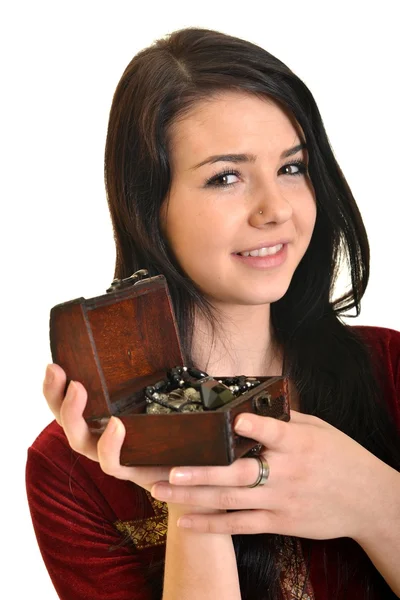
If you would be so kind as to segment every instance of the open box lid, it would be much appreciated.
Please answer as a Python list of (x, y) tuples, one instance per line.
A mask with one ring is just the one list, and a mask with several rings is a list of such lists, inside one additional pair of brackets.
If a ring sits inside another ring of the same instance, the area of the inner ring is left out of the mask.
[[(135, 274), (125, 280), (115, 280), (105, 295), (89, 299), (80, 298), (54, 306), (50, 313), (50, 342), (53, 361), (65, 370), (68, 384), (71, 379), (82, 382), (88, 393), (88, 400), (84, 415), (88, 419), (96, 419), (120, 414), (143, 397), (143, 388), (164, 378), (167, 370), (183, 363), (182, 353), (176, 321), (165, 277), (161, 275), (147, 278), (134, 278)], [(128, 282), (118, 286), (116, 282)]]

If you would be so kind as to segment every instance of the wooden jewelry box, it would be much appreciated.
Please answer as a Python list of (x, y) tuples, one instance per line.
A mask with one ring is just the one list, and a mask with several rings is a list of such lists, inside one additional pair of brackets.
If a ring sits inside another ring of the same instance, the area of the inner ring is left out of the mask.
[(283, 376), (258, 378), (260, 384), (214, 410), (199, 412), (174, 412), (166, 414), (146, 414), (148, 402), (144, 390), (165, 378), (167, 371), (184, 363), (171, 300), (164, 275), (148, 277), (147, 271), (142, 270), (123, 280), (114, 280), (106, 294), (91, 299), (79, 298), (54, 306), (50, 313), (50, 342), (53, 361), (65, 370), (68, 384), (70, 380), (80, 381), (89, 394), (84, 416), (92, 431), (101, 432), (110, 416), (118, 416), (127, 430), (121, 453), (121, 465), (229, 465), (236, 459), (261, 448), (258, 442), (235, 434), (233, 430), (234, 419), (240, 412), (250, 412), (273, 417), (286, 421), (290, 419), (289, 380)]

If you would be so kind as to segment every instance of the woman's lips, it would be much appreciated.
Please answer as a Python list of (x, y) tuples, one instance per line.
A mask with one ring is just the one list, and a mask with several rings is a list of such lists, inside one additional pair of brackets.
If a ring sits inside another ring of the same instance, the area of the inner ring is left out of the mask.
[(240, 261), (243, 265), (254, 268), (261, 269), (266, 269), (281, 266), (285, 261), (287, 257), (287, 243), (285, 243), (281, 249), (276, 254), (264, 256), (248, 256), (246, 257), (239, 254), (232, 254), (232, 257), (236, 260)]

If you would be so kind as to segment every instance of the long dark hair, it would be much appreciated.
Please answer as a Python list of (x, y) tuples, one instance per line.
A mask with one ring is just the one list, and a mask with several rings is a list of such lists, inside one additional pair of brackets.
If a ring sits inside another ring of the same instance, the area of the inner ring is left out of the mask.
[[(211, 30), (188, 28), (173, 33), (137, 54), (127, 67), (116, 89), (110, 113), (105, 156), (105, 180), (116, 245), (115, 278), (127, 277), (140, 268), (147, 268), (151, 274), (163, 273), (169, 284), (187, 363), (191, 363), (190, 352), (195, 308), (204, 311), (212, 319), (210, 307), (194, 284), (185, 274), (170, 251), (160, 228), (160, 207), (167, 200), (171, 179), (168, 147), (170, 126), (197, 103), (220, 91), (234, 90), (271, 98), (292, 114), (303, 130), (309, 153), (309, 173), (316, 195), (317, 219), (310, 245), (295, 273), (285, 297), (271, 305), (272, 324), (277, 341), (284, 349), (287, 372), (295, 381), (300, 393), (300, 407), (303, 412), (319, 416), (356, 440), (381, 459), (396, 469), (400, 469), (400, 454), (396, 432), (380, 399), (378, 382), (370, 355), (360, 336), (340, 320), (341, 315), (354, 308), (357, 316), (369, 276), (369, 245), (362, 219), (350, 189), (331, 149), (318, 108), (308, 88), (285, 64), (263, 49), (249, 42)], [(285, 545), (297, 554), (298, 540), (276, 535), (234, 536), (234, 541), (243, 600), (275, 600), (280, 597), (277, 555)], [(333, 555), (338, 564), (339, 582), (326, 582), (335, 586), (342, 597), (350, 577), (365, 577), (365, 599), (375, 592), (388, 598), (395, 596), (366, 556), (353, 540), (343, 540), (351, 548), (344, 558), (334, 541), (322, 544), (328, 562)], [(347, 259), (351, 278), (351, 289), (338, 300), (332, 300), (340, 257)], [(312, 545), (306, 540), (301, 540), (303, 551), (308, 556)], [(154, 596), (161, 597), (161, 582)]]

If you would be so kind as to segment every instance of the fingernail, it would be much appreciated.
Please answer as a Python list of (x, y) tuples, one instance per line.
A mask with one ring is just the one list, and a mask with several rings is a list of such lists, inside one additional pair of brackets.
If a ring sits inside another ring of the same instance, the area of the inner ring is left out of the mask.
[(179, 518), (177, 523), (178, 527), (185, 528), (191, 528), (192, 526), (192, 521), (190, 518), (186, 517), (183, 517)]
[(158, 484), (156, 484), (151, 490), (151, 495), (155, 498), (161, 500), (165, 500), (171, 497), (172, 493), (172, 491), (169, 487), (168, 485)]
[(111, 434), (115, 433), (118, 427), (118, 421), (115, 417), (111, 416), (107, 425), (107, 429), (110, 434)]
[(52, 368), (50, 364), (46, 366), (46, 369), (44, 382), (47, 386), (48, 385), (54, 380), (54, 373)]
[(77, 387), (74, 381), (72, 380), (71, 380), (68, 386), (67, 394), (71, 399), (75, 398), (75, 397), (77, 393)]
[(175, 483), (177, 484), (189, 482), (192, 478), (192, 470), (190, 469), (175, 468), (171, 470), (170, 475), (170, 483)]
[(252, 423), (246, 419), (242, 417), (241, 416), (235, 424), (235, 431), (239, 433), (247, 433), (251, 432), (252, 428)]

